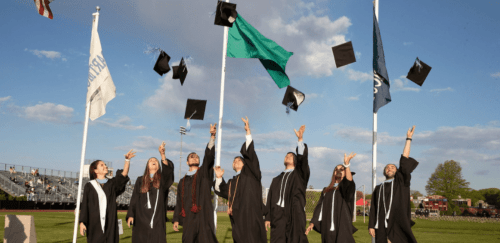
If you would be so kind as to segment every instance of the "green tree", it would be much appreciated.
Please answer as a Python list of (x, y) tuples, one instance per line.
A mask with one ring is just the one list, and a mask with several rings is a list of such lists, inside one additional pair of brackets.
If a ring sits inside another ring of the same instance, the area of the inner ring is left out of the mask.
[(372, 194), (365, 194), (365, 199), (368, 200), (372, 198)]
[(424, 195), (422, 194), (417, 190), (410, 190), (410, 194), (412, 195), (414, 199), (418, 199), (416, 198), (420, 197)]
[(445, 197), (450, 201), (455, 198), (460, 194), (464, 193), (468, 187), (470, 183), (463, 179), (462, 173), (462, 169), (459, 162), (452, 160), (448, 160), (443, 163), (438, 165), (435, 171), (429, 179), (425, 188), (428, 195), (441, 195)]

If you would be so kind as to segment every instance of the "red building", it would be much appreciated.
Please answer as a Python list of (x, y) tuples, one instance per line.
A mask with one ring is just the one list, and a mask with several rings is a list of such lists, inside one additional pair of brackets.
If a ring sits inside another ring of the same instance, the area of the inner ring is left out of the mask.
[(447, 211), (448, 205), (448, 201), (445, 197), (438, 195), (431, 195), (433, 196), (428, 196), (428, 197), (424, 199), (422, 203), (424, 208), (427, 209), (432, 210)]

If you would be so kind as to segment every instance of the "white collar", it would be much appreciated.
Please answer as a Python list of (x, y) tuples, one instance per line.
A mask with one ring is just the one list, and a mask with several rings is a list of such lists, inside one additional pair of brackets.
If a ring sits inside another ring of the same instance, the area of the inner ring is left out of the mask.
[(294, 171), (294, 168), (290, 169), (285, 169), (284, 172), (286, 173)]
[(239, 175), (240, 175), (241, 171), (241, 170), (237, 172), (236, 171), (236, 176)]
[(192, 176), (193, 175), (197, 172), (197, 168), (196, 170), (188, 171), (187, 174), (188, 176)]

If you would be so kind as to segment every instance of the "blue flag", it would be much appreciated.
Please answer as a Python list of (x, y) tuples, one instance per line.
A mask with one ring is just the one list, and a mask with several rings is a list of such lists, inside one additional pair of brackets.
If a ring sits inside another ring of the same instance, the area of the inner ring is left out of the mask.
[(374, 95), (373, 112), (376, 113), (379, 108), (391, 102), (391, 99), (389, 90), (390, 88), (389, 79), (385, 63), (385, 59), (381, 37), (377, 19), (374, 11), (373, 44), (373, 61), (374, 83)]

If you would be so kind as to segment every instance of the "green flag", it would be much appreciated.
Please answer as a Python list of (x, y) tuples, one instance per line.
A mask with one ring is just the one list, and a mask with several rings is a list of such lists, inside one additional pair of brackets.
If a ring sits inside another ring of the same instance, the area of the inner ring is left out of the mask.
[(227, 52), (227, 57), (242, 58), (258, 58), (279, 88), (287, 87), (291, 82), (285, 72), (286, 63), (293, 53), (287, 51), (273, 41), (265, 37), (257, 31), (254, 27), (249, 24), (238, 14), (237, 18), (233, 25), (229, 30)]

